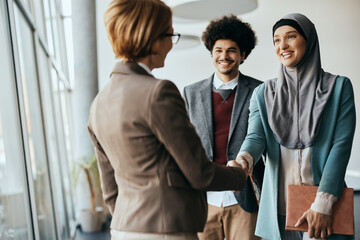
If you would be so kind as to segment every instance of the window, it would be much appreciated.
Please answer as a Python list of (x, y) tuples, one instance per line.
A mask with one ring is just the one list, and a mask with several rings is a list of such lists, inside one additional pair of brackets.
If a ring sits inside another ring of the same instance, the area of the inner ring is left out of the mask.
[(26, 239), (33, 239), (32, 234), (32, 230), (28, 197), (28, 191), (26, 181), (26, 175), (24, 159), (24, 153), (18, 146), (22, 146), (20, 126), (15, 85), (10, 42), (8, 36), (10, 36), (9, 31), (6, 24), (7, 20), (5, 1), (0, 1), (0, 35), (5, 37), (0, 37), (0, 53), (2, 57), (2, 61), (0, 65), (1, 79), (2, 77), (0, 92), (0, 239), (15, 239), (19, 240)]
[(63, 20), (61, 14), (62, 0), (7, 0), (0, 3), (0, 52), (2, 59), (0, 66), (1, 79), (0, 100), (0, 240), (12, 239), (21, 240), (63, 240), (72, 239), (76, 225), (69, 164), (72, 160), (71, 135), (71, 124), (69, 116), (69, 89), (68, 64)]
[(45, 240), (47, 239), (51, 240), (56, 239), (54, 216), (52, 198), (50, 188), (49, 174), (47, 162), (47, 156), (43, 132), (42, 117), (39, 94), (38, 79), (36, 61), (34, 49), (34, 42), (32, 30), (19, 10), (14, 4), (14, 12), (16, 27), (16, 33), (19, 58), (20, 79), (18, 79), (21, 83), (21, 87), (24, 113), (26, 125), (23, 131), (24, 136), (25, 148), (28, 152), (29, 163), (31, 167), (31, 171), (34, 190), (36, 213), (38, 227), (40, 238)]

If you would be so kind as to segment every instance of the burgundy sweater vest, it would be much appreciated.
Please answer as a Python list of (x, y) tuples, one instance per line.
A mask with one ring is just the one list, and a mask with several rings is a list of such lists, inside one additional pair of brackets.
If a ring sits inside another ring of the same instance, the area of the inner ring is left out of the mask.
[(214, 130), (214, 162), (223, 165), (227, 165), (227, 153), (228, 139), (231, 119), (234, 101), (236, 92), (235, 88), (225, 101), (219, 92), (213, 91), (213, 108), (214, 126), (213, 124)]

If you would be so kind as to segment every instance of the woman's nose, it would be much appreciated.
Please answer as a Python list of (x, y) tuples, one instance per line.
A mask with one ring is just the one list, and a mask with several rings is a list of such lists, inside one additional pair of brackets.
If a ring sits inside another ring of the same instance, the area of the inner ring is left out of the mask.
[(287, 41), (281, 41), (280, 45), (280, 49), (286, 49), (288, 46)]

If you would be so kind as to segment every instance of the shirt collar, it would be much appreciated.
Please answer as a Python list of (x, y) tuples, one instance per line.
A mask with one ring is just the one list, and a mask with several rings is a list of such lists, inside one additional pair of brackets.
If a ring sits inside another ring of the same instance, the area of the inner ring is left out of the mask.
[(217, 74), (215, 72), (213, 80), (213, 85), (215, 89), (234, 89), (238, 84), (239, 74), (233, 79), (228, 82), (224, 82), (218, 78)]
[(152, 75), (150, 68), (148, 66), (141, 62), (137, 62), (137, 64), (145, 70), (148, 74)]

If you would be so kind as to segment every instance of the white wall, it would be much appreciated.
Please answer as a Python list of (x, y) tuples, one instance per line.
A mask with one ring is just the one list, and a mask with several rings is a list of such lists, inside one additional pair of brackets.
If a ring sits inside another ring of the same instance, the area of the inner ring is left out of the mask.
[[(248, 58), (240, 67), (241, 72), (264, 81), (268, 79), (276, 77), (279, 69), (279, 63), (273, 52), (272, 37), (272, 26), (279, 19), (288, 13), (297, 12), (304, 14), (315, 24), (319, 38), (323, 69), (334, 74), (345, 75), (351, 79), (354, 87), (357, 113), (357, 125), (352, 153), (347, 174), (347, 181), (350, 186), (360, 189), (360, 105), (360, 81), (358, 77), (360, 73), (359, 59), (360, 53), (360, 46), (359, 42), (360, 36), (360, 0), (341, 1), (337, 0), (258, 0), (258, 8), (250, 13), (240, 16), (245, 21), (250, 23), (256, 32), (258, 39), (258, 44)], [(210, 54), (202, 44), (195, 48), (180, 50), (173, 50), (169, 53), (165, 63), (165, 68), (152, 71), (156, 77), (169, 79), (173, 81), (182, 92), (183, 87), (189, 84), (206, 78), (212, 74), (214, 70), (211, 61)], [(106, 84), (109, 75), (115, 61), (110, 45), (107, 39), (102, 19), (103, 13), (107, 6), (109, 0), (97, 0), (97, 20), (99, 83), (100, 89)], [(174, 23), (174, 31), (184, 34), (192, 34), (201, 36), (208, 23)], [(358, 178), (350, 177), (358, 174)]]

